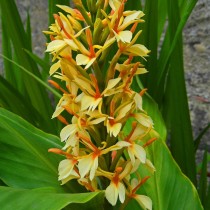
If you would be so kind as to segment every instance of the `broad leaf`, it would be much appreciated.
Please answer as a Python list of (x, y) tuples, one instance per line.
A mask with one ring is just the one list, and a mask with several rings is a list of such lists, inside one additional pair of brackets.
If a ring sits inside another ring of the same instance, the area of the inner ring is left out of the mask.
[[(149, 155), (148, 156), (150, 160), (155, 164), (156, 171), (143, 186), (137, 194), (146, 194), (152, 199), (153, 203), (153, 210), (189, 210), (202, 210), (203, 208), (201, 204), (196, 190), (194, 186), (186, 176), (182, 173), (180, 169), (176, 163), (173, 159), (167, 147), (164, 142), (160, 138), (152, 144), (148, 150)], [(126, 210), (132, 209), (133, 210), (139, 210), (139, 204), (135, 201), (131, 201), (131, 203), (127, 206)], [(143, 173), (140, 167), (139, 172), (143, 178), (149, 173)]]
[[(145, 95), (143, 99), (143, 106), (144, 108), (152, 118), (154, 122), (154, 129), (158, 132), (160, 136), (152, 145), (148, 147), (148, 157), (152, 162), (155, 165), (156, 171), (153, 176), (152, 174), (145, 172), (140, 166), (139, 171), (141, 177), (147, 176), (151, 176), (149, 180), (143, 185), (142, 189), (140, 189), (139, 194), (146, 194), (152, 198), (153, 204), (153, 210), (162, 210), (168, 209), (172, 210), (183, 209), (198, 210), (203, 209), (201, 204), (196, 190), (194, 186), (190, 181), (181, 171), (164, 142), (166, 137), (166, 129), (160, 113), (156, 104), (149, 95)], [(139, 204), (135, 201), (131, 201), (126, 209), (139, 210)], [(125, 132), (131, 128), (131, 123), (126, 125)], [(152, 137), (157, 134), (151, 134), (151, 138)], [(140, 88), (141, 86), (140, 82), (139, 84)]]
[[(177, 40), (177, 43), (171, 55), (168, 76), (166, 86), (166, 91), (164, 99), (163, 106), (166, 123), (171, 135), (170, 142), (171, 150), (172, 154), (176, 161), (179, 165), (183, 172), (190, 178), (192, 182), (196, 185), (196, 175), (195, 158), (194, 145), (191, 125), (187, 98), (187, 94), (185, 84), (183, 63), (182, 36), (180, 35)], [(179, 13), (174, 12), (179, 9), (177, 1), (170, 0), (168, 3), (168, 10), (170, 11), (169, 20), (169, 29), (170, 41), (172, 42), (179, 23), (180, 22)], [(176, 8), (176, 10), (173, 9)]]
[(57, 193), (51, 189), (36, 189), (34, 190), (16, 189), (8, 187), (0, 187), (0, 195), (1, 193), (0, 205), (2, 210), (9, 210), (13, 209), (22, 210), (30, 209), (30, 210), (34, 209), (34, 210), (38, 209), (43, 210), (58, 210), (62, 209), (66, 207), (65, 209), (79, 210), (84, 209), (82, 210), (102, 209), (103, 202), (104, 198), (103, 192), (84, 193), (76, 194), (71, 194)]
[(48, 148), (61, 148), (61, 146), (59, 138), (55, 136), (47, 134), (40, 130), (34, 127), (18, 116), (0, 108), (0, 146), (1, 150), (0, 155), (0, 179), (9, 186), (13, 187), (30, 189), (34, 188), (45, 187), (52, 187), (59, 191), (65, 191), (67, 187), (69, 192), (76, 192), (81, 191), (81, 187), (72, 183), (64, 187), (59, 184), (58, 179), (58, 175), (57, 168), (58, 164), (61, 159), (58, 155), (48, 153)]

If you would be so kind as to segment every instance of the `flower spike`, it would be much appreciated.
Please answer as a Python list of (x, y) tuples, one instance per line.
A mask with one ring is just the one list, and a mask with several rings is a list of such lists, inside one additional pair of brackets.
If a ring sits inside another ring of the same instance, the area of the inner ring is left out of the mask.
[[(62, 85), (50, 78), (49, 83), (63, 94), (58, 103), (52, 116), (62, 122), (64, 126), (60, 133), (60, 140), (64, 145), (62, 149), (52, 148), (48, 151), (64, 157), (58, 167), (58, 181), (64, 184), (74, 179), (89, 191), (105, 190), (106, 202), (115, 207), (119, 199), (122, 204), (120, 208), (123, 209), (130, 199), (135, 199), (143, 209), (152, 209), (152, 200), (146, 195), (138, 195), (137, 191), (155, 171), (155, 167), (148, 158), (147, 151), (150, 146), (156, 139), (152, 120), (143, 108), (143, 101), (146, 88), (136, 93), (132, 88), (132, 84), (135, 77), (148, 72), (141, 63), (135, 61), (134, 57), (146, 58), (150, 51), (143, 45), (136, 43), (142, 31), (137, 31), (137, 25), (142, 23), (144, 14), (142, 11), (125, 11), (125, 4), (128, 0), (101, 0), (97, 1), (87, 0), (87, 11), (81, 0), (74, 0), (77, 10), (67, 6), (56, 5), (68, 15), (65, 15), (61, 12), (54, 15), (55, 21), (45, 33), (49, 35), (51, 40), (47, 45), (46, 51), (53, 55), (52, 62), (56, 61), (51, 67), (49, 73), (51, 77), (61, 80)], [(142, 174), (148, 174), (143, 178), (141, 180)]]

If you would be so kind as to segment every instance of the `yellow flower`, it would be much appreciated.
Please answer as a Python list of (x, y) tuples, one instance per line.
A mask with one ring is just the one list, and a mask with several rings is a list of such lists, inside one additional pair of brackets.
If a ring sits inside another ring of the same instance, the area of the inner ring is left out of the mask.
[(95, 175), (96, 170), (98, 167), (98, 158), (100, 154), (100, 150), (98, 153), (96, 152), (90, 154), (78, 160), (79, 163), (78, 166), (81, 178), (85, 177), (85, 175), (89, 172), (90, 172), (90, 176), (89, 174), (90, 180), (94, 180), (93, 179)]
[(119, 199), (121, 203), (124, 203), (125, 197), (125, 187), (120, 181), (115, 178), (106, 189), (105, 191), (105, 195), (110, 204), (112, 204), (112, 206), (115, 206), (117, 202), (118, 197), (119, 195)]
[(152, 202), (151, 198), (147, 197), (149, 196), (134, 194), (136, 195), (132, 197), (139, 203), (139, 204), (143, 209), (144, 210), (152, 210)]
[(75, 77), (74, 81), (80, 88), (83, 92), (77, 97), (76, 101), (81, 103), (81, 111), (87, 110), (88, 109), (89, 111), (93, 111), (99, 106), (101, 106), (103, 96), (109, 96), (118, 92), (123, 91), (118, 88), (115, 88), (115, 86), (119, 83), (121, 79), (119, 78), (110, 80), (107, 85), (107, 86), (103, 92), (101, 93), (99, 89), (98, 82), (96, 78), (93, 74), (90, 74), (91, 81), (81, 76), (79, 76)]
[(84, 144), (90, 149), (93, 151), (93, 152), (78, 159), (78, 167), (80, 174), (81, 178), (84, 178), (87, 173), (90, 173), (89, 177), (92, 181), (94, 177), (97, 169), (98, 167), (98, 160), (99, 156), (100, 156), (114, 150), (118, 150), (123, 148), (129, 146), (130, 144), (126, 142), (118, 142), (114, 145), (108, 148), (104, 149), (104, 148), (106, 145), (106, 143), (103, 144), (105, 145), (101, 148), (97, 148), (92, 142), (91, 139), (84, 136), (80, 135), (80, 137), (83, 143)]
[(72, 179), (76, 179), (80, 177), (77, 172), (76, 172), (74, 168), (76, 163), (77, 163), (77, 161), (72, 159), (66, 159), (62, 160), (59, 164), (58, 170), (59, 172), (59, 176), (58, 180), (61, 181), (62, 181), (62, 185), (71, 180)]
[[(85, 69), (88, 69), (100, 55), (103, 51), (115, 42), (115, 39), (113, 38), (108, 39), (104, 44), (103, 46), (97, 45), (93, 45), (92, 36), (92, 34), (89, 28), (86, 30), (87, 42), (88, 40), (89, 49), (86, 49), (79, 41), (75, 41), (75, 42), (77, 45), (82, 54), (77, 54), (76, 59), (77, 65), (85, 65)], [(99, 49), (96, 53), (95, 50), (97, 48)]]
[(120, 167), (116, 168), (115, 172), (111, 180), (110, 185), (106, 188), (105, 192), (105, 196), (107, 200), (108, 200), (111, 205), (115, 206), (117, 202), (119, 196), (120, 203), (124, 203), (125, 199), (125, 187), (122, 181), (127, 175), (129, 175), (132, 169), (132, 166), (129, 161), (122, 172), (122, 167)]
[(132, 104), (133, 104), (132, 102), (123, 104), (115, 110), (114, 111), (115, 107), (114, 102), (113, 100), (110, 105), (110, 115), (107, 119), (105, 123), (106, 127), (107, 127), (107, 131), (110, 135), (111, 136), (113, 135), (115, 137), (118, 135), (121, 129), (122, 125), (122, 121), (125, 116), (128, 115), (131, 110)]
[(148, 132), (148, 129), (147, 129), (139, 124), (138, 125), (135, 121), (132, 125), (132, 129), (130, 133), (125, 139), (125, 141), (129, 142), (131, 146), (127, 147), (128, 154), (131, 160), (132, 165), (134, 166), (136, 159), (134, 158), (137, 158), (141, 163), (145, 164), (146, 162), (146, 153), (145, 149), (141, 146), (135, 143), (137, 140), (141, 140), (141, 138), (145, 136)]
[(131, 195), (128, 195), (131, 197), (135, 199), (141, 207), (145, 210), (152, 210), (152, 201), (150, 197), (144, 195), (140, 195), (136, 194), (136, 192), (141, 185), (145, 182), (146, 182), (149, 177), (145, 177), (144, 179), (140, 181), (140, 182), (139, 184), (138, 180), (134, 179), (131, 180), (131, 184), (132, 190)]

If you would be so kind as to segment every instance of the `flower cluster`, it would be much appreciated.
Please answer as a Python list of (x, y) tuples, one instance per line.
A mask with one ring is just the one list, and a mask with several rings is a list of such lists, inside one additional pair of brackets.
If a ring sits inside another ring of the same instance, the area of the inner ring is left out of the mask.
[[(138, 93), (132, 90), (131, 84), (135, 75), (143, 74), (147, 72), (140, 62), (131, 62), (136, 58), (145, 59), (148, 55), (149, 51), (145, 46), (135, 43), (142, 31), (136, 32), (136, 28), (139, 23), (144, 22), (142, 18), (145, 14), (141, 11), (124, 11), (126, 0), (87, 0), (87, 5), (83, 5), (82, 0), (78, 0), (73, 2), (77, 9), (59, 5), (57, 6), (65, 12), (54, 16), (55, 21), (45, 33), (50, 35), (51, 42), (47, 44), (47, 52), (51, 53), (55, 62), (50, 69), (50, 75), (65, 83), (65, 88), (51, 80), (52, 85), (61, 90), (63, 94), (52, 117), (57, 118), (66, 125), (61, 131), (60, 135), (61, 139), (65, 144), (62, 150), (53, 148), (48, 151), (66, 156), (59, 164), (59, 179), (63, 185), (74, 178), (89, 191), (105, 190), (105, 196), (109, 203), (114, 206), (118, 200), (123, 203), (133, 197), (145, 209), (152, 209), (152, 201), (148, 196), (135, 194), (148, 177), (141, 177), (138, 169), (140, 164), (154, 172), (155, 168), (147, 158), (146, 149), (155, 139), (146, 137), (153, 128), (153, 122), (142, 107), (142, 97), (146, 90), (142, 90)], [(63, 116), (63, 112), (70, 113), (69, 120)], [(128, 124), (133, 124), (128, 132), (124, 132)]]

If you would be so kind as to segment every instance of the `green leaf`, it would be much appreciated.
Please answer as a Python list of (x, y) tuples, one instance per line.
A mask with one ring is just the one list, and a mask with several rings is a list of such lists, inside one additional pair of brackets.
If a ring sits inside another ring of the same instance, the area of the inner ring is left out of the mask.
[(204, 209), (207, 210), (209, 210), (210, 208), (210, 198), (209, 200), (210, 196), (210, 185), (209, 183), (208, 190), (205, 203), (204, 205)]
[[(169, 70), (167, 78), (166, 89), (163, 105), (164, 115), (168, 129), (170, 132), (170, 146), (172, 154), (175, 159), (184, 173), (190, 178), (192, 182), (196, 185), (196, 173), (195, 158), (193, 137), (188, 105), (187, 93), (185, 84), (183, 63), (182, 36), (180, 35), (177, 40), (177, 43), (172, 54), (171, 53)], [(169, 19), (169, 29), (170, 39), (172, 42), (180, 20), (178, 10), (179, 12), (178, 4), (175, 0), (168, 1)]]
[[(166, 141), (167, 133), (165, 124), (161, 113), (159, 109), (158, 105), (147, 92), (143, 96), (143, 109), (146, 111), (153, 121), (155, 130), (157, 131), (164, 141)], [(138, 92), (143, 89), (144, 89), (143, 85), (140, 80), (139, 77), (136, 77), (134, 81), (134, 88), (136, 92)]]
[(80, 209), (87, 210), (98, 209), (102, 209), (104, 197), (104, 192), (93, 192), (89, 193), (71, 194), (57, 193), (52, 189), (38, 189), (32, 190), (20, 189), (16, 189), (8, 187), (0, 187), (0, 195), (1, 193), (0, 205), (2, 210), (12, 210), (10, 209), (24, 210), (28, 209), (33, 210), (58, 210), (62, 209), (66, 207), (65, 209), (78, 210), (82, 210)]
[(148, 190), (148, 194), (152, 196), (151, 197), (154, 202), (154, 209), (171, 209), (169, 210), (185, 209), (196, 210), (203, 209), (200, 202), (197, 192), (195, 188), (188, 178), (184, 176), (176, 163), (173, 159), (165, 144), (160, 140), (155, 142), (149, 150), (151, 159), (154, 164), (156, 168), (155, 175), (145, 184), (145, 188), (149, 189)]
[(198, 148), (202, 138), (209, 129), (210, 127), (210, 122), (200, 133), (197, 138), (196, 138), (194, 142), (195, 150), (196, 152)]
[[(182, 0), (183, 3), (184, 1), (182, 8), (180, 8), (174, 7), (172, 11), (168, 11), (169, 16), (171, 12), (174, 12), (180, 15), (181, 15), (180, 20), (177, 25), (176, 30), (174, 33), (173, 39), (172, 41), (168, 43), (167, 40), (169, 40), (169, 37), (170, 35), (167, 30), (164, 40), (167, 43), (161, 47), (161, 50), (158, 63), (158, 72), (159, 72), (157, 80), (157, 90), (161, 93), (163, 93), (163, 89), (160, 89), (161, 83), (164, 82), (165, 79), (167, 75), (167, 65), (168, 67), (170, 57), (175, 47), (185, 25), (193, 9), (197, 2), (197, 0), (193, 0), (185, 1)], [(153, 97), (157, 98), (162, 98), (162, 96), (160, 97), (160, 93), (159, 95), (158, 97)], [(177, 4), (177, 1), (174, 1), (175, 4)], [(155, 68), (153, 71), (156, 70)]]
[(58, 164), (61, 159), (59, 155), (48, 153), (48, 148), (61, 148), (61, 144), (59, 138), (55, 136), (42, 132), (44, 131), (39, 130), (28, 123), (18, 116), (5, 110), (0, 107), (0, 145), (1, 149), (0, 156), (0, 179), (9, 186), (13, 187), (30, 189), (34, 188), (45, 187), (52, 187), (59, 191), (63, 192), (68, 189), (68, 192), (77, 192), (81, 190), (81, 187), (76, 184), (72, 183), (69, 185), (63, 186), (62, 187), (58, 181), (58, 174), (57, 170)]
[(29, 50), (32, 51), (32, 39), (31, 24), (30, 15), (28, 11), (27, 13), (27, 20), (26, 31), (26, 35), (28, 40), (27, 45)]
[[(152, 198), (153, 204), (153, 210), (174, 210), (181, 209), (199, 210), (203, 209), (201, 204), (199, 198), (198, 194), (194, 186), (190, 181), (181, 171), (164, 142), (166, 137), (166, 129), (157, 105), (151, 98), (147, 93), (143, 97), (143, 107), (148, 113), (154, 121), (154, 126), (155, 130), (159, 133), (160, 137), (151, 145), (147, 148), (148, 152), (148, 159), (150, 159), (156, 168), (156, 172), (152, 176), (150, 173), (146, 172), (140, 167), (138, 171), (142, 178), (146, 176), (151, 176), (147, 181), (142, 187), (138, 193), (139, 194), (145, 194)], [(129, 203), (126, 209), (139, 210), (139, 204), (134, 200)], [(130, 130), (131, 124), (127, 123), (125, 129)], [(137, 78), (138, 85), (142, 88), (142, 85)], [(155, 134), (151, 134), (151, 138), (157, 135)]]
[(69, 2), (71, 1), (67, 0), (62, 0), (62, 2), (59, 0), (48, 0), (48, 4), (49, 16), (49, 24), (52, 24), (54, 21), (53, 14), (54, 14), (58, 13), (59, 9), (56, 5), (59, 4), (65, 5), (69, 6)]
[(34, 125), (39, 127), (41, 125), (44, 130), (46, 126), (45, 127), (46, 122), (44, 120), (34, 108), (25, 98), (22, 94), (18, 92), (19, 91), (12, 86), (11, 86), (9, 82), (0, 75), (0, 102), (1, 106), (19, 115)]
[(145, 24), (143, 24), (142, 28), (143, 32), (141, 37), (144, 44), (152, 53), (150, 53), (148, 61), (150, 62), (146, 62), (145, 66), (149, 71), (148, 75), (146, 75), (145, 86), (150, 88), (149, 89), (149, 93), (155, 91), (152, 89), (156, 89), (155, 85), (159, 72), (156, 70), (157, 66), (157, 60), (158, 40), (158, 0), (154, 1), (146, 1), (144, 11), (146, 15), (145, 16)]
[(22, 66), (8, 58), (3, 55), (0, 54), (0, 56), (9, 61), (18, 67), (27, 74), (42, 85), (43, 86), (54, 94), (56, 97), (60, 98), (63, 96), (57, 92), (57, 91), (52, 88), (41, 79), (34, 74), (32, 73)]
[(206, 199), (207, 189), (207, 183), (208, 185), (207, 178), (207, 151), (205, 151), (203, 156), (202, 167), (200, 176), (199, 181), (199, 187), (198, 192), (202, 203), (204, 206), (206, 201), (207, 197)]
[[(190, 181), (181, 171), (177, 164), (174, 160), (167, 147), (161, 138), (157, 140), (152, 144), (148, 148), (148, 157), (153, 163), (157, 171), (146, 181), (138, 192), (138, 194), (146, 194), (152, 199), (153, 205), (153, 210), (202, 210), (203, 208), (200, 202), (199, 197), (196, 190), (194, 186)], [(139, 205), (134, 201), (132, 201), (125, 210), (139, 210)], [(147, 176), (148, 173), (143, 172), (140, 167), (139, 172), (142, 177)]]
[(29, 51), (30, 50), (25, 50), (26, 53), (39, 65), (42, 69), (42, 78), (45, 82), (49, 76), (49, 74), (50, 64), (44, 60), (40, 58), (35, 54)]
[[(8, 36), (8, 39), (11, 40), (12, 46), (16, 61), (22, 66), (30, 72), (37, 76), (37, 77), (41, 77), (39, 70), (35, 62), (25, 53), (23, 49), (31, 50), (29, 44), (28, 46), (29, 40), (25, 31), (19, 14), (14, 0), (6, 1), (8, 0), (2, 0), (0, 2), (1, 16), (7, 18), (2, 18), (4, 28), (1, 30), (5, 30)], [(53, 111), (52, 106), (48, 97), (47, 92), (39, 83), (29, 76), (22, 72), (18, 72), (16, 79), (16, 83), (17, 82), (21, 84), (19, 91), (29, 100), (30, 100), (33, 105), (40, 114), (42, 114), (43, 118), (47, 119), (51, 116)], [(56, 124), (53, 122), (47, 126), (52, 130), (56, 130), (55, 128)], [(14, 82), (11, 84), (15, 86)], [(15, 74), (12, 71), (11, 74)]]

